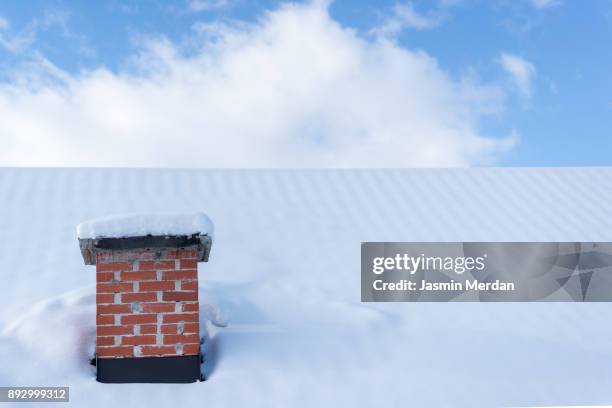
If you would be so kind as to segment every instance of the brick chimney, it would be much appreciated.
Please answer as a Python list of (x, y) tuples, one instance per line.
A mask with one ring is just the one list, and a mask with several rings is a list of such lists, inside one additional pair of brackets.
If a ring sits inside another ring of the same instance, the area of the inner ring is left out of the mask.
[(192, 382), (200, 379), (200, 345), (198, 283), (197, 263), (207, 261), (211, 246), (212, 223), (202, 214), (176, 217), (169, 215), (135, 215), (93, 220), (79, 225), (78, 230), (81, 253), (87, 265), (96, 265), (96, 353), (97, 381), (113, 383), (134, 382)]

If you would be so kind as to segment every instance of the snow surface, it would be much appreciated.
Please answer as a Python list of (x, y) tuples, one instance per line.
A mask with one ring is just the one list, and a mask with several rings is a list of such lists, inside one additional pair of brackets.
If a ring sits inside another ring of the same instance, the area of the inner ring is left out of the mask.
[(200, 212), (192, 213), (165, 213), (140, 213), (112, 215), (85, 221), (77, 225), (77, 237), (81, 239), (109, 238), (132, 237), (151, 235), (157, 236), (174, 235), (191, 235), (196, 234), (212, 236), (214, 229), (213, 224), (206, 214)]
[[(612, 233), (612, 168), (421, 170), (251, 170), (3, 169), (0, 177), (0, 385), (70, 385), (71, 407), (178, 407), (449, 406), (597, 405), (612, 402), (612, 303), (387, 303), (360, 303), (360, 242), (368, 241), (611, 241)], [(215, 222), (216, 236), (209, 263), (200, 264), (202, 314), (209, 381), (191, 384), (99, 384), (87, 359), (93, 351), (95, 313), (94, 268), (83, 264), (73, 228), (79, 221), (108, 214), (163, 211), (196, 212), (205, 209)]]

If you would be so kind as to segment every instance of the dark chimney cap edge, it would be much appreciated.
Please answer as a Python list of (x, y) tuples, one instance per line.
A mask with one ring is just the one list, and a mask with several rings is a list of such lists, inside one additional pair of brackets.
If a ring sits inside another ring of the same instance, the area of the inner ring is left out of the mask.
[(206, 234), (195, 234), (191, 235), (171, 235), (155, 236), (151, 235), (131, 237), (111, 238), (78, 239), (82, 257), (86, 265), (96, 265), (96, 252), (102, 250), (122, 250), (154, 248), (176, 248), (197, 246), (198, 252), (198, 262), (207, 262), (209, 257), (212, 244), (212, 239)]

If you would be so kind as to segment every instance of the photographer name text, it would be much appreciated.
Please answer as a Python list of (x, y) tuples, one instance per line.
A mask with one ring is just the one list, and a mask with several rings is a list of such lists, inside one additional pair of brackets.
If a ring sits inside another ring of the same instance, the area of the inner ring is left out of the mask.
[[(398, 254), (392, 257), (375, 257), (372, 262), (372, 274), (381, 275), (388, 271), (402, 271), (412, 278), (419, 271), (451, 272), (461, 276), (466, 272), (483, 272), (486, 268), (487, 253), (477, 257), (467, 257), (463, 256), (453, 257), (426, 256), (422, 254), (418, 256), (411, 256), (407, 254)], [(455, 291), (459, 292), (468, 291), (515, 291), (515, 283), (497, 280), (482, 282), (477, 279), (469, 279), (459, 282), (452, 279), (444, 282), (421, 279), (403, 279), (390, 282), (383, 279), (375, 279), (372, 283), (374, 291)]]

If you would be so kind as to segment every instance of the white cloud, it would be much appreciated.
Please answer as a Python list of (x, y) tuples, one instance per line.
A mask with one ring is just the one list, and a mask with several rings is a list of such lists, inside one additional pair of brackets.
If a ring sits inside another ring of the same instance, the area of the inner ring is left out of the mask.
[(35, 42), (40, 33), (53, 29), (59, 29), (64, 37), (68, 37), (70, 33), (67, 27), (68, 15), (66, 12), (58, 11), (47, 11), (40, 18), (36, 18), (31, 21), (24, 27), (17, 31), (9, 30), (10, 25), (8, 21), (0, 16), (0, 46), (12, 53), (21, 53), (31, 48)]
[(229, 0), (190, 0), (189, 3), (189, 10), (193, 12), (200, 12), (213, 10), (223, 8), (229, 5)]
[(0, 31), (2, 31), (8, 29), (10, 24), (9, 24), (8, 20), (1, 16), (0, 17)]
[(378, 26), (372, 29), (371, 32), (376, 35), (387, 36), (395, 36), (405, 29), (410, 28), (422, 30), (425, 29), (430, 29), (438, 25), (439, 21), (439, 18), (432, 15), (425, 15), (416, 11), (412, 3), (396, 3), (393, 8), (391, 15), (387, 18)]
[(540, 9), (558, 5), (560, 4), (560, 0), (530, 0), (533, 5), (535, 7)]
[(0, 133), (4, 147), (0, 151), (0, 165), (68, 166), (209, 166), (213, 167), (432, 166), (461, 166), (490, 162), (514, 144), (514, 136), (500, 139), (483, 136), (478, 129), (482, 117), (503, 110), (503, 91), (495, 85), (484, 85), (472, 77), (452, 80), (427, 53), (411, 51), (384, 39), (363, 39), (353, 30), (338, 25), (322, 5), (285, 5), (252, 25), (216, 26), (212, 37), (206, 30), (200, 35), (201, 49), (186, 56), (169, 41), (153, 41), (133, 60), (136, 68), (116, 73), (103, 68), (73, 75), (61, 71), (43, 59), (16, 70), (16, 82), (0, 86)]
[(429, 9), (425, 11), (418, 11), (415, 7), (415, 2), (412, 1), (400, 2), (395, 3), (389, 15), (385, 17), (381, 23), (370, 30), (370, 34), (377, 36), (384, 37), (393, 38), (406, 29), (425, 30), (434, 28), (440, 25), (443, 21), (447, 19), (449, 9), (463, 3), (463, 0), (438, 0), (429, 2)]
[(35, 30), (29, 27), (26, 29), (16, 34), (11, 33), (9, 29), (11, 24), (5, 19), (0, 16), (0, 47), (10, 52), (16, 53), (22, 51), (32, 44), (35, 38)]
[(536, 68), (531, 62), (519, 56), (506, 53), (502, 53), (499, 58), (499, 60), (503, 68), (510, 76), (520, 93), (525, 97), (530, 97), (532, 93), (532, 84), (533, 80), (536, 75)]

